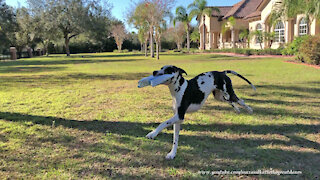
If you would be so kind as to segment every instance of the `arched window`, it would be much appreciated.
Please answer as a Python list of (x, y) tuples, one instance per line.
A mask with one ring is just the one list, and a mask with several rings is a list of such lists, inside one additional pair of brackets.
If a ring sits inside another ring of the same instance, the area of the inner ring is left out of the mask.
[(275, 42), (282, 43), (286, 42), (285, 41), (285, 28), (283, 22), (279, 21), (276, 25), (274, 30), (275, 34)]
[(255, 38), (256, 39), (256, 43), (262, 43), (263, 39), (262, 34), (262, 26), (259, 22), (256, 27), (256, 31), (260, 31), (261, 32), (261, 36), (260, 36), (257, 34)]
[(302, 18), (299, 23), (299, 36), (307, 35), (308, 31), (308, 26), (306, 18)]

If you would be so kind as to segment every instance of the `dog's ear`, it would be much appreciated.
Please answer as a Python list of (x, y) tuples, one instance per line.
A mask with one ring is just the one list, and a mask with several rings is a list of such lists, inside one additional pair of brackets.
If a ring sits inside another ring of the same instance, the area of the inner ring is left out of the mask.
[(177, 68), (179, 73), (182, 75), (184, 73), (187, 75), (186, 71), (180, 68)]

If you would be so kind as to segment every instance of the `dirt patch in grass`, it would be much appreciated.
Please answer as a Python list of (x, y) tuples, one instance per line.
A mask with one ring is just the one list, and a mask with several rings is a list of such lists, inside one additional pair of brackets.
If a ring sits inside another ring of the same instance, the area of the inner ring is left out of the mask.
[(315, 65), (304, 63), (301, 62), (288, 60), (289, 61), (284, 61), (288, 63), (289, 63), (302, 65), (312, 67), (318, 69), (320, 69), (320, 65)]

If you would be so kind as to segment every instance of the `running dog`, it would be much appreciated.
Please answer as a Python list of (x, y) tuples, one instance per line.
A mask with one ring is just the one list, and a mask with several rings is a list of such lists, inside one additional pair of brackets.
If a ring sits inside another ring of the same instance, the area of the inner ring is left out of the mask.
[(175, 156), (177, 151), (180, 127), (181, 124), (184, 120), (185, 113), (193, 112), (197, 111), (202, 107), (208, 96), (212, 93), (215, 99), (220, 101), (227, 102), (232, 106), (237, 113), (241, 113), (237, 105), (238, 105), (244, 108), (250, 113), (254, 112), (250, 107), (245, 104), (243, 100), (238, 98), (235, 93), (232, 87), (232, 83), (230, 78), (226, 74), (230, 73), (235, 75), (241, 78), (251, 85), (255, 91), (255, 88), (250, 81), (234, 71), (228, 70), (222, 72), (214, 71), (203, 73), (198, 75), (190, 80), (185, 80), (182, 75), (187, 73), (182, 69), (172, 65), (168, 65), (161, 68), (161, 70), (153, 72), (153, 76), (158, 76), (166, 74), (173, 74), (174, 76), (163, 83), (168, 86), (173, 99), (173, 104), (174, 116), (168, 120), (162, 123), (153, 131), (146, 135), (146, 138), (153, 139), (165, 128), (172, 125), (174, 126), (173, 146), (171, 151), (167, 154), (166, 159), (173, 159)]

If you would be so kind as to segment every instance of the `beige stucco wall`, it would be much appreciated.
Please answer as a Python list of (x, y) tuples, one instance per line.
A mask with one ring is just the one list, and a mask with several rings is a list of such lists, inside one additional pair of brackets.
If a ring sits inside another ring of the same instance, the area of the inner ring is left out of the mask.
[[(318, 22), (314, 19), (313, 21), (312, 19), (311, 25), (308, 30), (309, 30), (309, 34), (311, 35), (315, 35), (320, 33), (319, 29), (320, 25), (319, 27), (319, 22)], [(305, 15), (301, 14), (300, 15), (299, 14), (295, 20), (294, 30), (294, 34), (295, 36), (299, 36), (299, 24), (302, 18), (306, 17)]]
[(319, 34), (320, 33), (319, 28), (319, 22), (316, 22), (316, 20), (313, 20), (311, 24), (310, 30), (310, 34), (313, 35)]
[[(302, 14), (301, 14), (296, 17), (297, 18), (291, 19), (287, 19), (283, 18), (282, 21), (284, 23), (285, 29), (285, 43), (290, 43), (294, 38), (294, 37), (298, 36), (299, 30), (299, 23), (301, 19), (302, 18), (306, 16)], [(258, 23), (261, 23), (262, 26), (264, 31), (268, 31), (266, 25), (268, 22), (268, 18), (272, 10), (274, 3), (279, 0), (271, 0), (266, 7), (262, 10), (261, 15), (261, 20), (260, 20), (249, 22), (249, 30), (251, 31), (255, 31)], [(313, 20), (310, 27), (309, 28), (309, 34), (313, 35), (320, 34), (320, 23), (315, 20)], [(251, 42), (250, 43), (250, 48), (259, 49), (260, 49), (260, 45), (255, 43), (255, 38), (252, 38)], [(278, 48), (282, 45), (283, 46), (284, 44), (274, 42), (271, 48)], [(270, 32), (274, 32), (274, 27), (270, 27)], [(266, 44), (263, 44), (263, 49), (265, 45)]]
[[(270, 25), (269, 26), (268, 19), (270, 15), (274, 4), (274, 3), (279, 0), (271, 0), (265, 7), (261, 12), (261, 19), (256, 21), (249, 22), (249, 30), (251, 31), (255, 31), (256, 29), (257, 24), (260, 23), (264, 32), (272, 32), (274, 31), (274, 27)], [(289, 36), (292, 32), (288, 29), (289, 26), (293, 26), (287, 21), (288, 20), (282, 19), (283, 24), (284, 22), (285, 30), (285, 43), (288, 43), (289, 38), (290, 40)], [(260, 49), (260, 44), (258, 43), (256, 43), (255, 38), (252, 38), (251, 42), (250, 43), (250, 48), (256, 49)], [(273, 42), (271, 48), (275, 48), (275, 49), (284, 44), (282, 43)], [(267, 43), (263, 43), (262, 46), (264, 49)]]
[(221, 21), (220, 20), (219, 22), (217, 17), (211, 17), (210, 20), (210, 32), (220, 32), (221, 30), (221, 25), (222, 25)]
[[(249, 23), (249, 31), (251, 32), (256, 31), (256, 28), (259, 23), (261, 24), (263, 29), (265, 28), (264, 25), (261, 20), (257, 21), (254, 21)], [(260, 44), (258, 43), (256, 43), (256, 38), (254, 37), (252, 37), (250, 41), (250, 48), (255, 49), (261, 49)], [(264, 43), (262, 43), (262, 48), (264, 48)]]
[[(254, 21), (249, 22), (242, 19), (236, 19), (236, 25), (234, 26), (235, 32), (235, 42), (238, 42), (239, 38), (238, 39), (239, 30), (244, 29), (249, 29), (251, 32), (256, 30), (257, 23), (261, 23), (263, 31), (270, 32), (274, 32), (274, 27), (268, 24), (268, 18), (271, 13), (273, 6), (275, 2), (280, 0), (270, 0), (270, 2), (262, 9), (261, 14), (261, 18)], [(206, 49), (210, 49), (215, 47), (211, 44), (217, 40), (214, 37), (214, 33), (219, 33), (220, 35), (219, 42), (222, 43), (222, 41), (231, 43), (231, 39), (230, 37), (231, 32), (227, 32), (222, 38), (221, 28), (222, 24), (228, 20), (218, 21), (218, 17), (210, 17), (206, 16), (205, 21), (207, 32), (206, 37), (208, 40), (206, 44)], [(285, 45), (286, 43), (290, 43), (298, 34), (299, 23), (301, 19), (305, 15), (299, 15), (293, 19), (287, 19), (283, 18), (281, 21), (284, 23), (285, 29), (285, 42), (281, 43), (273, 42), (271, 49), (272, 48), (278, 48)], [(312, 35), (320, 34), (320, 22), (316, 22), (316, 20), (313, 20), (309, 29), (309, 33)], [(257, 49), (261, 48), (259, 43), (256, 43), (255, 37), (252, 37), (250, 43), (250, 48)], [(202, 39), (202, 30), (203, 18), (201, 18), (200, 25), (200, 34)], [(265, 46), (268, 46), (266, 42), (262, 43), (262, 48), (265, 48)], [(220, 43), (220, 48), (222, 48)]]

